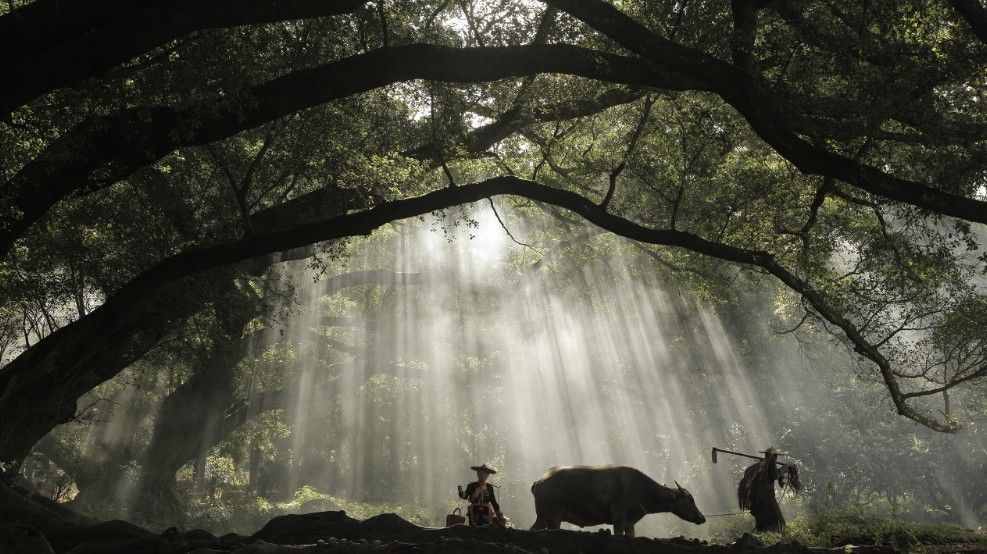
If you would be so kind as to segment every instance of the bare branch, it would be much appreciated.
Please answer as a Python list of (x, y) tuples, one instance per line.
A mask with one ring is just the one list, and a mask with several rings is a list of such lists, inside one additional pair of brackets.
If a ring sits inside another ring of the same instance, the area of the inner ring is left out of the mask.
[(542, 252), (529, 244), (517, 240), (508, 228), (501, 218), (496, 209), (493, 199), (488, 197), (487, 199), (492, 211), (501, 227), (512, 241), (517, 245), (528, 248), (541, 255)]

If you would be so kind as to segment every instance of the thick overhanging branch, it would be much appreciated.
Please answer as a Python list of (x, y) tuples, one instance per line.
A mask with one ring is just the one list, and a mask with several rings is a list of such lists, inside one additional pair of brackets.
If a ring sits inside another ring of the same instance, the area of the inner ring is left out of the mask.
[[(645, 90), (620, 87), (607, 90), (592, 99), (575, 99), (554, 104), (513, 110), (506, 112), (493, 122), (476, 128), (468, 134), (462, 146), (468, 155), (475, 156), (481, 154), (501, 141), (529, 126), (535, 124), (565, 121), (594, 115), (616, 106), (633, 102), (645, 94)], [(421, 160), (438, 160), (441, 156), (441, 144), (428, 143), (403, 153), (409, 157)]]
[(651, 62), (655, 68), (669, 74), (682, 75), (699, 82), (704, 89), (715, 93), (732, 106), (746, 119), (756, 133), (779, 154), (804, 173), (835, 178), (873, 194), (919, 207), (936, 213), (987, 224), (987, 202), (951, 193), (914, 181), (898, 178), (875, 168), (815, 146), (800, 137), (792, 127), (788, 115), (779, 107), (784, 105), (757, 77), (731, 64), (658, 36), (611, 5), (597, 0), (543, 0), (548, 4), (565, 11), (616, 42), (623, 47)]
[(31, 52), (30, 56), (9, 56), (5, 73), (17, 76), (0, 95), (0, 119), (6, 119), (10, 112), (47, 92), (74, 84), (103, 72), (166, 43), (198, 30), (329, 16), (351, 12), (365, 4), (366, 0), (214, 0), (207, 2), (194, 0), (135, 2), (127, 0), (105, 0), (83, 4), (41, 0), (0, 17), (0, 49), (6, 52)]
[[(771, 253), (740, 248), (708, 240), (694, 234), (675, 230), (649, 228), (608, 212), (583, 196), (512, 176), (503, 176), (476, 183), (438, 190), (418, 197), (387, 202), (375, 207), (219, 245), (194, 249), (166, 259), (137, 277), (86, 317), (55, 332), (34, 348), (51, 352), (55, 343), (86, 319), (138, 303), (152, 292), (187, 277), (221, 266), (316, 242), (366, 234), (388, 223), (500, 195), (512, 195), (565, 209), (612, 233), (643, 243), (683, 248), (718, 259), (760, 268), (773, 275), (793, 291), (799, 294), (825, 319), (840, 328), (858, 353), (876, 364), (898, 412), (907, 417), (938, 431), (955, 431), (958, 427), (954, 421), (941, 421), (914, 409), (907, 402), (890, 362), (874, 345), (870, 344), (857, 327), (826, 301), (823, 295), (778, 262)], [(0, 383), (38, 377), (30, 366), (17, 363), (10, 364), (18, 367), (20, 375), (11, 375), (9, 371), (0, 371)], [(61, 379), (76, 379), (80, 376), (66, 374)]]
[(245, 102), (236, 104), (223, 100), (205, 102), (185, 108), (159, 106), (136, 108), (89, 120), (69, 131), (23, 168), (0, 190), (0, 200), (11, 207), (0, 215), (0, 258), (5, 257), (14, 241), (57, 202), (71, 195), (104, 188), (179, 147), (207, 144), (313, 106), (399, 82), (421, 79), (448, 82), (486, 82), (543, 73), (566, 74), (633, 86), (654, 86), (676, 90), (701, 88), (699, 83), (679, 75), (660, 74), (636, 58), (614, 55), (571, 46), (531, 46), (464, 49), (420, 44), (383, 48), (277, 78), (244, 91)]
[(981, 41), (987, 44), (987, 8), (984, 8), (978, 0), (949, 0), (950, 4), (962, 15), (969, 24), (972, 30)]
[[(809, 144), (793, 130), (792, 122), (781, 106), (785, 105), (752, 76), (738, 67), (658, 37), (609, 5), (594, 1), (552, 0), (548, 3), (559, 6), (651, 62), (645, 63), (640, 59), (564, 45), (461, 49), (428, 45), (411, 45), (383, 48), (284, 76), (244, 91), (245, 102), (209, 101), (185, 108), (163, 107), (140, 107), (89, 120), (62, 136), (5, 184), (1, 199), (13, 208), (0, 215), (0, 257), (6, 256), (13, 243), (55, 203), (72, 194), (101, 189), (180, 147), (209, 143), (312, 106), (398, 82), (421, 79), (450, 82), (481, 82), (546, 73), (566, 74), (639, 87), (715, 92), (739, 111), (763, 140), (805, 173), (832, 177), (877, 195), (966, 220), (987, 223), (987, 203), (894, 176)], [(494, 128), (477, 145), (494, 140), (506, 130)]]
[(148, 0), (138, 3), (121, 0), (95, 0), (82, 4), (57, 0), (34, 0), (0, 17), (0, 46), (7, 52), (47, 52), (61, 49), (86, 36), (99, 33), (107, 26), (126, 21), (131, 25), (125, 39), (134, 33), (137, 28), (145, 28), (152, 25), (198, 29), (225, 27), (320, 17), (350, 12), (365, 4), (367, 0), (336, 0), (329, 2), (318, 0), (217, 0), (206, 3), (183, 0)]
[(756, 70), (753, 52), (755, 42), (757, 25), (757, 13), (764, 2), (754, 2), (750, 0), (731, 0), (731, 8), (734, 22), (731, 40), (731, 47), (734, 64), (753, 74)]
[[(155, 346), (174, 326), (205, 306), (218, 301), (235, 287), (235, 280), (241, 272), (259, 275), (273, 263), (284, 260), (282, 253), (254, 258), (237, 268), (227, 268), (201, 274), (171, 285), (148, 291), (137, 303), (113, 303), (106, 309), (88, 313), (71, 325), (55, 340), (38, 344), (23, 353), (0, 371), (0, 459), (19, 459), (38, 440), (56, 426), (71, 420), (78, 411), (78, 399), (92, 388), (116, 375)], [(328, 186), (251, 215), (253, 229), (271, 233), (304, 222), (324, 220), (353, 209), (367, 208), (367, 194), (357, 191)], [(312, 248), (304, 247), (293, 250), (311, 255)]]

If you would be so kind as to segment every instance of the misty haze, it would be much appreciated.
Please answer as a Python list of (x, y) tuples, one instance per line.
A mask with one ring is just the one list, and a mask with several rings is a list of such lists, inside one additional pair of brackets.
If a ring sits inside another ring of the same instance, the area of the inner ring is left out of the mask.
[(0, 110), (0, 554), (345, 552), (636, 553), (815, 553), (977, 552), (987, 550), (987, 10), (982, 0), (841, 3), (829, 1), (390, 0), (149, 2), (13, 0), (0, 5), (0, 42), (8, 65)]

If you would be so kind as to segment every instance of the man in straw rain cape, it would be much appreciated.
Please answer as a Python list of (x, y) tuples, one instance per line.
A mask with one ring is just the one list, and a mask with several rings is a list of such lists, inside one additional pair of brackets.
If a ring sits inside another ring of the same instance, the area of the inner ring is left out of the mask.
[(754, 517), (757, 531), (767, 531), (780, 532), (784, 530), (786, 522), (776, 499), (774, 487), (776, 480), (781, 487), (789, 487), (796, 491), (801, 488), (796, 467), (791, 464), (783, 464), (777, 461), (779, 454), (773, 447), (769, 447), (766, 451), (762, 451), (764, 458), (746, 469), (738, 487), (738, 498), (741, 509), (748, 509)]
[(488, 475), (497, 474), (496, 470), (484, 464), (480, 466), (470, 466), (477, 474), (477, 481), (469, 483), (464, 491), (462, 487), (458, 487), (459, 497), (469, 501), (468, 514), (470, 526), (501, 525), (503, 521), (503, 516), (495, 496), (493, 485), (487, 482)]

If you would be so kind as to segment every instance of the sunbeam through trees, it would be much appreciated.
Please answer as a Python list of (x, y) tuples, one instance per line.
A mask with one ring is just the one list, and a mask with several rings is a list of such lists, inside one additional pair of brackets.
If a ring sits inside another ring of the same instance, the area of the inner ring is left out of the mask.
[[(829, 0), (353, 0), (67, 1), (11, 0), (0, 4), (0, 43), (7, 68), (0, 109), (0, 552), (562, 552), (656, 552), (778, 548), (970, 551), (987, 545), (987, 337), (987, 7), (982, 0), (833, 1)], [(769, 526), (754, 505), (774, 508)]]

